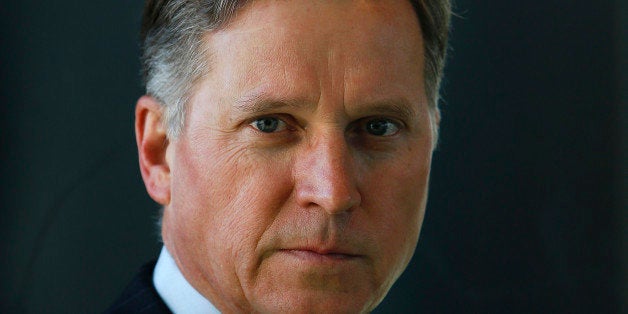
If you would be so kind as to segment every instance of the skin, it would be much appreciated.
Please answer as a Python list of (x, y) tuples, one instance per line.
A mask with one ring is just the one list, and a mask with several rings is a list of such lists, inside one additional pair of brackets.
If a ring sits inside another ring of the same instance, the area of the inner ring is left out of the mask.
[(164, 242), (186, 279), (222, 312), (306, 312), (345, 313), (368, 312), (378, 305), (413, 256), (424, 214), (432, 152), (432, 125), (438, 122), (428, 109), (423, 83), (423, 49), (419, 23), (408, 1), (255, 1), (243, 8), (227, 26), (204, 36), (211, 70), (196, 86), (187, 108), (185, 128), (177, 139), (167, 139), (158, 102), (147, 95), (139, 99), (136, 110), (136, 128), (141, 170), (149, 195), (165, 207), (162, 233)]

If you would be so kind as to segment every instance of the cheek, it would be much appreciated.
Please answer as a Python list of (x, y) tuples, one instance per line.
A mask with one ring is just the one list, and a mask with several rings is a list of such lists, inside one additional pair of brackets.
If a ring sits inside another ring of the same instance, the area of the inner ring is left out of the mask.
[(371, 171), (369, 176), (362, 182), (367, 182), (363, 194), (366, 203), (364, 205), (370, 216), (369, 221), (373, 223), (370, 227), (370, 233), (376, 237), (380, 247), (380, 258), (382, 265), (379, 269), (391, 271), (388, 279), (393, 280), (397, 278), (408, 264), (414, 252), (423, 220), (426, 204), (431, 158), (431, 152), (424, 150), (409, 155), (407, 159), (380, 166), (377, 171)]
[[(232, 140), (220, 140), (216, 141), (193, 142), (189, 145), (181, 147), (177, 153), (179, 157), (173, 176), (177, 181), (173, 182), (173, 201), (170, 208), (176, 209), (176, 230), (180, 230), (182, 239), (178, 239), (177, 243), (186, 243), (190, 250), (202, 251), (203, 257), (197, 260), (215, 260), (224, 265), (247, 268), (256, 263), (255, 249), (263, 233), (275, 218), (282, 204), (291, 192), (289, 172), (281, 161), (271, 162), (261, 155), (252, 153), (247, 146)], [(212, 273), (234, 273), (222, 271)]]

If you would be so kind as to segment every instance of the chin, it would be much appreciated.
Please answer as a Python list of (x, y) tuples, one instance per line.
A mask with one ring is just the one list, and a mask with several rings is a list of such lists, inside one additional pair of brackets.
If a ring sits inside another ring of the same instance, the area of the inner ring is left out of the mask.
[(367, 313), (373, 310), (383, 299), (383, 295), (379, 296), (373, 293), (369, 293), (364, 291), (344, 292), (316, 291), (306, 290), (304, 291), (277, 291), (279, 292), (264, 295), (262, 302), (259, 306), (254, 306), (254, 311), (264, 313)]
[(367, 304), (351, 302), (347, 302), (351, 300), (327, 300), (320, 302), (291, 300), (293, 301), (262, 307), (265, 308), (259, 312), (264, 313), (368, 313), (372, 311), (372, 308)]

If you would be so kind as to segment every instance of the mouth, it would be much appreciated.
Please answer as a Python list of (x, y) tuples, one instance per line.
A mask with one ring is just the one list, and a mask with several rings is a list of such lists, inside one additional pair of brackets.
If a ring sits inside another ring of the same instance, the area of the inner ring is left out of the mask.
[(299, 260), (307, 262), (337, 262), (350, 261), (355, 260), (361, 258), (361, 255), (353, 254), (345, 251), (339, 250), (328, 250), (308, 248), (296, 248), (292, 249), (283, 249), (279, 250), (280, 253), (288, 255), (293, 257)]

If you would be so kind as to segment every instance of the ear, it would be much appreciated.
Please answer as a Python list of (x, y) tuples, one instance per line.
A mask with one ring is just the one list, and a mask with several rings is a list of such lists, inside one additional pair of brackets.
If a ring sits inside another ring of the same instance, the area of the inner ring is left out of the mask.
[(434, 114), (433, 115), (435, 120), (434, 123), (436, 127), (439, 127), (441, 119), (441, 115), (440, 108), (436, 107), (436, 108), (432, 110), (434, 110)]
[(162, 111), (160, 103), (155, 99), (149, 96), (142, 96), (137, 103), (135, 113), (135, 128), (141, 174), (148, 193), (153, 200), (162, 205), (167, 205), (170, 201), (170, 168), (166, 156), (166, 152), (170, 144), (168, 140), (166, 130), (162, 122)]
[(430, 122), (432, 130), (432, 152), (434, 152), (438, 145), (439, 139), (439, 132), (441, 117), (440, 109), (437, 107), (429, 110), (432, 110), (430, 116)]

